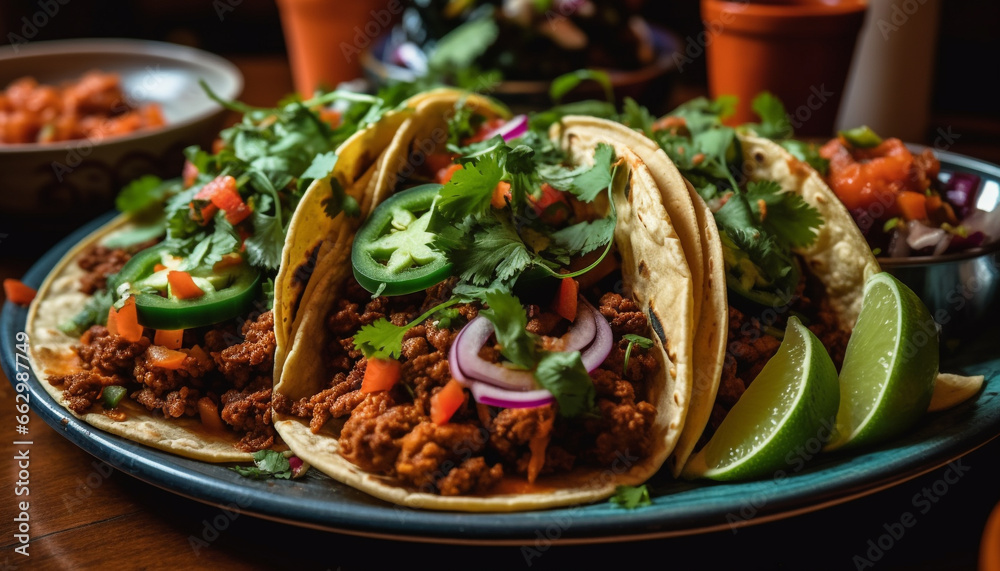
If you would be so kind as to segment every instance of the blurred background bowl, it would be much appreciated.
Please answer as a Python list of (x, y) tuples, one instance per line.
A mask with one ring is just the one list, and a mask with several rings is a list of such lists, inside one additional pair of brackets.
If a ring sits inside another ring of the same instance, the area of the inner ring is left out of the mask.
[(0, 145), (0, 230), (5, 246), (22, 251), (43, 251), (67, 230), (113, 207), (114, 197), (125, 184), (147, 173), (165, 177), (179, 176), (184, 160), (182, 149), (193, 144), (210, 145), (229, 112), (210, 98), (198, 84), (202, 79), (223, 99), (230, 100), (240, 96), (244, 81), (238, 69), (223, 58), (190, 47), (151, 41), (123, 39), (81, 39), (13, 45), (0, 49), (0, 85), (4, 86), (21, 77), (32, 76), (41, 84), (55, 85), (77, 80), (91, 69), (118, 74), (126, 101), (134, 106), (156, 102), (161, 108), (166, 122), (165, 126), (93, 142), (86, 139), (49, 143)]
[[(653, 25), (650, 29), (655, 58), (648, 65), (632, 70), (601, 69), (608, 74), (618, 105), (626, 97), (631, 97), (657, 115), (666, 112), (674, 79), (679, 72), (676, 61), (682, 56), (682, 41), (674, 34), (661, 27)], [(553, 103), (549, 94), (552, 79), (538, 80), (505, 79), (496, 86), (489, 87), (482, 93), (495, 97), (509, 106), (515, 113), (551, 107)], [(413, 70), (391, 62), (391, 33), (378, 38), (361, 56), (361, 62), (366, 78), (378, 87), (394, 81), (413, 81), (416, 77)], [(603, 88), (595, 82), (590, 81), (582, 83), (566, 97), (564, 101), (576, 101), (584, 99), (605, 99)]]
[[(977, 340), (987, 331), (994, 330), (1000, 325), (1000, 237), (994, 234), (980, 247), (954, 253), (935, 256), (878, 257), (881, 267), (897, 277), (917, 293), (928, 307), (941, 328), (942, 347), (949, 352), (954, 352), (960, 344)], [(941, 180), (945, 182), (956, 172), (970, 173), (980, 178), (975, 201), (977, 209), (985, 212), (989, 227), (1000, 228), (1000, 166), (952, 152), (934, 150), (941, 163)], [(910, 145), (917, 152), (925, 147)]]

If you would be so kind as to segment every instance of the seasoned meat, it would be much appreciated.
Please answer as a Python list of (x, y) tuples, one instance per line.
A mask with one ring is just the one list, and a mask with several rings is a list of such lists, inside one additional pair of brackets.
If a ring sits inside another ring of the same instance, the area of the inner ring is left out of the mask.
[(214, 370), (214, 362), (206, 360), (201, 360), (193, 356), (186, 357), (178, 369), (166, 369), (149, 364), (146, 352), (135, 358), (132, 376), (135, 381), (141, 384), (154, 395), (159, 396), (178, 389), (183, 386), (190, 387), (203, 387), (202, 377), (210, 371)]
[(608, 320), (614, 334), (618, 337), (627, 334), (649, 336), (649, 329), (646, 317), (631, 298), (627, 298), (615, 293), (606, 293), (601, 297), (598, 310)]
[(400, 450), (395, 463), (395, 473), (398, 479), (405, 484), (430, 492), (434, 491), (438, 482), (461, 464), (483, 449), (487, 438), (486, 431), (480, 427), (470, 424), (449, 423), (438, 425), (425, 420), (413, 428), (410, 432), (400, 439)]
[(103, 374), (98, 370), (86, 370), (65, 376), (56, 376), (49, 378), (49, 383), (55, 386), (64, 386), (64, 397), (67, 401), (67, 406), (73, 411), (81, 414), (87, 411), (100, 397), (103, 387), (107, 386), (124, 384), (124, 379), (114, 375), (108, 376)]
[(160, 410), (166, 417), (197, 416), (197, 402), (201, 395), (198, 390), (183, 386), (177, 390), (168, 392), (161, 397), (154, 389), (144, 388), (134, 392), (129, 396), (151, 411)]
[(247, 452), (251, 452), (267, 448), (273, 445), (275, 435), (272, 423), (272, 411), (271, 406), (272, 380), (270, 376), (263, 376), (258, 378), (243, 390), (232, 389), (221, 395), (222, 404), (221, 417), (223, 421), (244, 435), (235, 447)]
[(110, 275), (118, 273), (125, 264), (131, 259), (132, 255), (159, 242), (155, 239), (125, 248), (112, 249), (101, 245), (94, 245), (83, 253), (77, 261), (77, 265), (86, 272), (80, 279), (79, 291), (89, 295), (107, 288), (107, 279)]
[(81, 338), (81, 344), (77, 345), (75, 349), (83, 363), (84, 368), (98, 370), (106, 374), (114, 374), (131, 375), (136, 358), (145, 352), (151, 343), (149, 339), (145, 337), (140, 338), (138, 342), (131, 342), (118, 335), (111, 335), (104, 326), (94, 325)]
[(597, 436), (594, 449), (587, 452), (589, 457), (599, 466), (609, 467), (623, 456), (628, 456), (646, 457), (652, 449), (652, 433), (651, 428), (656, 416), (656, 408), (648, 402), (630, 403), (616, 403), (608, 399), (597, 399), (601, 419), (586, 422), (589, 431)]
[(437, 484), (441, 495), (448, 496), (471, 494), (485, 494), (503, 478), (503, 466), (499, 463), (490, 467), (482, 456), (477, 456), (465, 460), (458, 466), (450, 470)]
[(369, 394), (361, 404), (356, 407), (342, 429), (339, 440), (341, 451), (344, 457), (364, 470), (379, 473), (389, 473), (393, 468), (400, 450), (396, 440), (403, 437), (422, 421), (423, 415), (412, 405), (397, 405), (389, 392), (380, 392)]
[(273, 315), (273, 311), (267, 311), (259, 316), (255, 321), (247, 320), (243, 327), (242, 331), (244, 338), (243, 342), (212, 353), (214, 359), (220, 372), (238, 389), (242, 389), (254, 375), (268, 375), (272, 374), (274, 352), (276, 346)]

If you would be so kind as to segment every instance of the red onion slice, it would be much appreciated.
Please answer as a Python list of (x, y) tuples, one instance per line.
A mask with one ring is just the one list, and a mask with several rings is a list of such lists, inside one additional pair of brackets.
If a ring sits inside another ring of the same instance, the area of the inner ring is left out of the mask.
[(532, 371), (512, 369), (497, 363), (488, 362), (479, 357), (479, 351), (494, 332), (493, 324), (484, 316), (477, 316), (462, 329), (453, 342), (449, 355), (449, 363), (453, 377), (462, 382), (471, 380), (482, 381), (506, 389), (518, 391), (529, 391), (537, 388)]
[(607, 358), (610, 353), (613, 346), (613, 334), (609, 324), (601, 313), (595, 308), (585, 301), (584, 303), (590, 311), (596, 326), (596, 334), (593, 342), (585, 349), (581, 352), (581, 359), (587, 371), (591, 372), (600, 366)]
[(567, 332), (562, 338), (565, 344), (564, 352), (580, 350), (589, 345), (593, 341), (596, 330), (596, 322), (590, 318), (589, 314), (592, 307), (581, 297), (578, 302), (576, 316), (573, 323)]
[(502, 136), (505, 142), (507, 142), (520, 137), (527, 133), (528, 127), (528, 119), (527, 115), (517, 115), (499, 127), (487, 133), (483, 140), (488, 140), (498, 135)]
[(481, 382), (473, 382), (468, 387), (476, 401), (483, 404), (505, 408), (531, 408), (545, 405), (555, 401), (554, 396), (547, 390), (541, 389), (526, 391), (512, 391)]

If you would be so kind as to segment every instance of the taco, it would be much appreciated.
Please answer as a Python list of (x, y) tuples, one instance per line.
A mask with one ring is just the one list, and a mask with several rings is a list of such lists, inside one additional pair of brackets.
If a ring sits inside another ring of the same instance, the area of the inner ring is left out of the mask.
[[(383, 162), (388, 171), (364, 201), (365, 222), (315, 263), (327, 269), (303, 300), (303, 316), (274, 394), (275, 428), (296, 455), (335, 479), (384, 500), (411, 507), (468, 511), (516, 511), (595, 501), (612, 495), (618, 485), (640, 485), (660, 468), (680, 436), (691, 393), (694, 286), (679, 231), (673, 226), (658, 179), (680, 178), (668, 160), (655, 164), (668, 173), (656, 173), (629, 147), (627, 127), (570, 116), (551, 126), (513, 117), (488, 99), (452, 90), (439, 90), (411, 99), (412, 115), (403, 123)], [(289, 242), (316, 240), (294, 233)]]
[(814, 169), (768, 138), (758, 137), (750, 130), (722, 126), (723, 104), (699, 99), (685, 104), (667, 116), (645, 126), (645, 136), (636, 131), (634, 136), (643, 141), (646, 154), (669, 156), (686, 179), (686, 184), (665, 185), (676, 197), (693, 197), (710, 237), (703, 240), (705, 258), (717, 262), (710, 277), (726, 286), (706, 293), (715, 300), (702, 308), (701, 319), (696, 325), (695, 360), (698, 371), (686, 425), (670, 461), (673, 472), (678, 476), (693, 451), (710, 436), (764, 365), (777, 351), (788, 315), (799, 315), (822, 341), (839, 370), (847, 344), (860, 310), (865, 281), (881, 269), (850, 215)]
[[(340, 180), (336, 194), (328, 185), (310, 196), (324, 195), (328, 202), (317, 211), (324, 218), (344, 217), (352, 201), (361, 201), (381, 155), (406, 113), (389, 113), (365, 128), (350, 118), (382, 104), (374, 99), (372, 104), (346, 110), (343, 121), (322, 104), (292, 103), (276, 110), (247, 110), (243, 122), (223, 132), (212, 153), (190, 148), (183, 179), (163, 181), (147, 176), (124, 189), (117, 203), (125, 213), (88, 236), (67, 253), (47, 277), (30, 308), (27, 322), (33, 369), (43, 388), (71, 413), (100, 429), (159, 449), (197, 459), (217, 462), (250, 460), (252, 452), (277, 445), (271, 421), (271, 386), (295, 320), (296, 300), (303, 292), (294, 272), (277, 273), (279, 264), (296, 263), (297, 249), (284, 250), (286, 235), (299, 224), (312, 224), (313, 218), (293, 220), (290, 214), (313, 179)], [(280, 298), (290, 305), (269, 310), (273, 289), (288, 289)]]

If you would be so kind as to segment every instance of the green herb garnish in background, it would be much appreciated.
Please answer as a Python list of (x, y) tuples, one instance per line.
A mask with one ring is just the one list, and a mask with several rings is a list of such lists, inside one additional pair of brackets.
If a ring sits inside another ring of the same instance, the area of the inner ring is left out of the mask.
[(261, 450), (253, 453), (254, 466), (250, 467), (234, 466), (229, 469), (245, 477), (258, 480), (262, 480), (270, 478), (283, 479), (290, 479), (292, 475), (291, 467), (287, 458), (279, 452), (272, 450)]

